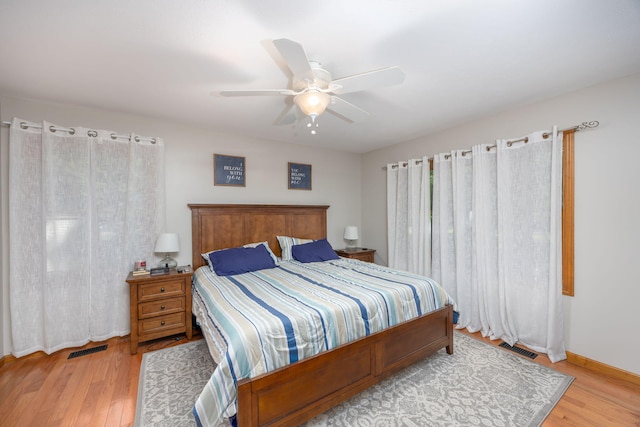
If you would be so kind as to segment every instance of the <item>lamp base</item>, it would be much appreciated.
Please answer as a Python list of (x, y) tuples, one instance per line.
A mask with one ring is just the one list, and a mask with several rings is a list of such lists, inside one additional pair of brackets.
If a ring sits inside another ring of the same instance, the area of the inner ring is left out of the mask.
[(168, 253), (167, 253), (163, 259), (162, 259), (158, 265), (160, 267), (164, 268), (175, 269), (177, 266), (177, 261), (171, 257), (170, 257)]

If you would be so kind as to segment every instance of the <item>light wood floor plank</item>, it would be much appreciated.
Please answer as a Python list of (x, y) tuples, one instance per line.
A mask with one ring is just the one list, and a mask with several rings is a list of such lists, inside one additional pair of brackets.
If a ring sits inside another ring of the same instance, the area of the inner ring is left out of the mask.
[[(62, 409), (66, 408), (65, 402), (67, 402), (65, 391), (76, 367), (74, 364), (66, 363), (58, 359), (58, 363), (53, 367), (34, 400), (40, 403), (37, 410), (37, 414), (34, 419), (41, 420), (52, 418), (55, 414), (58, 408)], [(47, 396), (59, 396), (59, 398), (53, 399), (47, 399)], [(55, 423), (52, 419), (50, 422)]]

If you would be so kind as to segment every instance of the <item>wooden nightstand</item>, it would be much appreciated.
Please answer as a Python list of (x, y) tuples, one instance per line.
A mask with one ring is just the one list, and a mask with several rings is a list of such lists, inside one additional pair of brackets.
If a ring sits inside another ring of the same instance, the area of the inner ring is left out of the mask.
[(340, 256), (347, 258), (356, 259), (367, 262), (374, 263), (374, 255), (376, 251), (375, 249), (363, 248), (348, 248), (346, 249), (339, 249), (334, 251)]
[(138, 343), (184, 332), (188, 339), (192, 339), (192, 323), (191, 314), (192, 310), (191, 291), (191, 284), (192, 272), (184, 273), (178, 273), (173, 270), (167, 274), (152, 276), (134, 276), (130, 273), (126, 280), (130, 286), (130, 317), (131, 321), (130, 350), (131, 354), (137, 354)]

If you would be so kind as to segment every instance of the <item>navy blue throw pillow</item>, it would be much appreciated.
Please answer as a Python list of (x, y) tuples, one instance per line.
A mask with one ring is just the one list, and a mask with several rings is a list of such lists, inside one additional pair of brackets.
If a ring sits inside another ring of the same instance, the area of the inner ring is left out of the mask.
[(339, 259), (339, 257), (332, 248), (328, 241), (325, 238), (308, 243), (292, 246), (292, 257), (296, 260), (303, 263), (325, 261)]
[(240, 274), (264, 269), (273, 268), (277, 265), (263, 244), (255, 247), (243, 247), (226, 249), (210, 253), (209, 257), (215, 273), (220, 276), (226, 276)]

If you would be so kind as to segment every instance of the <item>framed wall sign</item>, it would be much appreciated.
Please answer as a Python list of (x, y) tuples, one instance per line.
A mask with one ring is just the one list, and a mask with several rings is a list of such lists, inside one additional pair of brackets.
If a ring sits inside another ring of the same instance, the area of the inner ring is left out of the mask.
[(214, 185), (229, 186), (245, 186), (245, 178), (246, 168), (245, 157), (231, 156), (226, 155), (214, 154)]
[(291, 189), (312, 190), (312, 174), (311, 165), (295, 163), (288, 162), (288, 188)]

